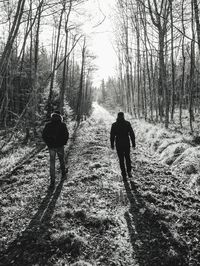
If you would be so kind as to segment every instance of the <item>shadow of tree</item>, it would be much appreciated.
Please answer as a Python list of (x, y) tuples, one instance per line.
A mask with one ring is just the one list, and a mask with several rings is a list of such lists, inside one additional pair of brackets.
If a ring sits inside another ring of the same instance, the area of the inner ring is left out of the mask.
[[(37, 144), (35, 148), (27, 154), (26, 154), (21, 158), (17, 162), (15, 166), (13, 166), (13, 168), (8, 170), (8, 172), (1, 176), (0, 181), (0, 186), (3, 186), (5, 184), (11, 184), (16, 182), (18, 180), (14, 178), (10, 178), (12, 177), (12, 175), (16, 174), (17, 171), (21, 169), (31, 160), (46, 147), (45, 146), (44, 144)], [(0, 155), (1, 157), (1, 153)]]
[(133, 248), (133, 255), (138, 262), (139, 265), (142, 266), (184, 266), (188, 265), (187, 260), (188, 251), (186, 245), (180, 241), (176, 240), (165, 223), (161, 221), (161, 215), (154, 213), (146, 206), (145, 202), (135, 186), (134, 182), (130, 181), (130, 185), (126, 178), (123, 179), (127, 195), (130, 202), (130, 209), (125, 214), (125, 219), (126, 219), (130, 236), (130, 240)]

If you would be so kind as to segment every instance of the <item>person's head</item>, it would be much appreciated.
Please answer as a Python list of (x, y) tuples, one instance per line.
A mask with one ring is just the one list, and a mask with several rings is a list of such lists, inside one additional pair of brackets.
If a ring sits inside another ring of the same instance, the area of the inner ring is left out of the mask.
[(61, 112), (57, 110), (55, 111), (51, 114), (51, 121), (62, 121), (62, 117), (60, 113)]
[(120, 121), (124, 120), (124, 113), (123, 112), (119, 112), (117, 116), (117, 120)]

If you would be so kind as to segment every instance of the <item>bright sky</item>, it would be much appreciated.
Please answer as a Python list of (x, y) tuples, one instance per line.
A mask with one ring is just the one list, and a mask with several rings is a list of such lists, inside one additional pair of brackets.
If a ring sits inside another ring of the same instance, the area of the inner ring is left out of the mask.
[[(91, 54), (95, 56), (94, 64), (97, 69), (93, 76), (93, 83), (95, 86), (99, 86), (102, 79), (106, 79), (110, 76), (114, 76), (116, 68), (117, 61), (115, 52), (113, 48), (114, 42), (113, 24), (112, 20), (113, 16), (113, 8), (115, 4), (115, 0), (87, 0), (84, 4), (79, 6), (80, 15), (79, 12), (71, 17), (73, 22), (75, 17), (76, 23), (82, 25), (82, 29), (83, 33), (87, 35), (87, 46)], [(48, 26), (43, 26), (43, 33), (41, 37), (41, 41), (46, 47), (47, 45), (51, 46), (52, 34), (52, 29)]]
[(84, 29), (88, 34), (88, 38), (89, 48), (92, 53), (97, 56), (94, 62), (98, 69), (94, 75), (94, 85), (99, 86), (102, 79), (106, 79), (110, 76), (112, 76), (115, 74), (116, 64), (117, 61), (115, 52), (113, 48), (113, 44), (114, 37), (112, 21), (113, 13), (113, 8), (116, 0), (89, 0), (86, 4), (87, 15), (91, 18), (84, 24)]

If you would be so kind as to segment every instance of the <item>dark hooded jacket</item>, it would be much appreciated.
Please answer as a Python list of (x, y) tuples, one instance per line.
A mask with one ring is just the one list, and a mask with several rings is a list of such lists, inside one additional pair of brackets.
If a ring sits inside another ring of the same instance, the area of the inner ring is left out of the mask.
[(130, 123), (123, 118), (118, 118), (116, 122), (112, 124), (110, 135), (110, 137), (111, 147), (114, 148), (114, 142), (116, 145), (116, 149), (123, 149), (130, 148), (130, 140), (131, 138), (132, 146), (135, 147), (135, 135)]
[(57, 114), (53, 114), (52, 118), (51, 116), (51, 121), (46, 124), (43, 131), (42, 136), (43, 139), (49, 148), (57, 148), (61, 147), (67, 143), (69, 136), (69, 134), (65, 123), (62, 122), (62, 118), (61, 116)]

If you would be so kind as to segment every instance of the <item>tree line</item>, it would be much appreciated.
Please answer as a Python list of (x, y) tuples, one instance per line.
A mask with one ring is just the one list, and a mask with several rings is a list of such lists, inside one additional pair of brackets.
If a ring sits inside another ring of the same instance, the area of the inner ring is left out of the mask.
[(169, 122), (178, 117), (179, 124), (182, 128), (183, 118), (183, 113), (187, 110), (190, 123), (190, 128), (193, 132), (193, 123), (195, 119), (195, 114), (199, 113), (200, 93), (199, 81), (200, 77), (200, 64), (199, 60), (200, 46), (200, 39), (199, 2), (195, 0), (117, 0), (115, 11), (115, 49), (118, 60), (117, 78), (109, 79), (107, 83), (102, 82), (102, 97), (107, 92), (109, 98), (111, 93), (114, 105), (119, 104), (128, 112), (139, 118), (143, 117), (148, 120), (153, 121), (159, 121), (164, 123), (166, 128), (169, 126)]
[[(80, 23), (75, 21), (79, 7), (84, 3), (84, 0), (62, 0), (58, 1), (48, 0), (10, 0), (6, 1), (0, 1), (0, 11), (1, 15), (0, 24), (1, 35), (0, 42), (0, 124), (2, 128), (21, 128), (25, 130), (27, 138), (31, 129), (37, 135), (37, 128), (40, 123), (49, 118), (52, 111), (56, 109), (61, 111), (61, 115), (65, 113), (66, 103), (71, 108), (77, 121), (79, 121), (90, 112), (93, 95), (92, 77), (93, 69), (92, 57), (87, 46), (87, 40), (80, 28)], [(48, 41), (45, 44), (45, 37)]]

